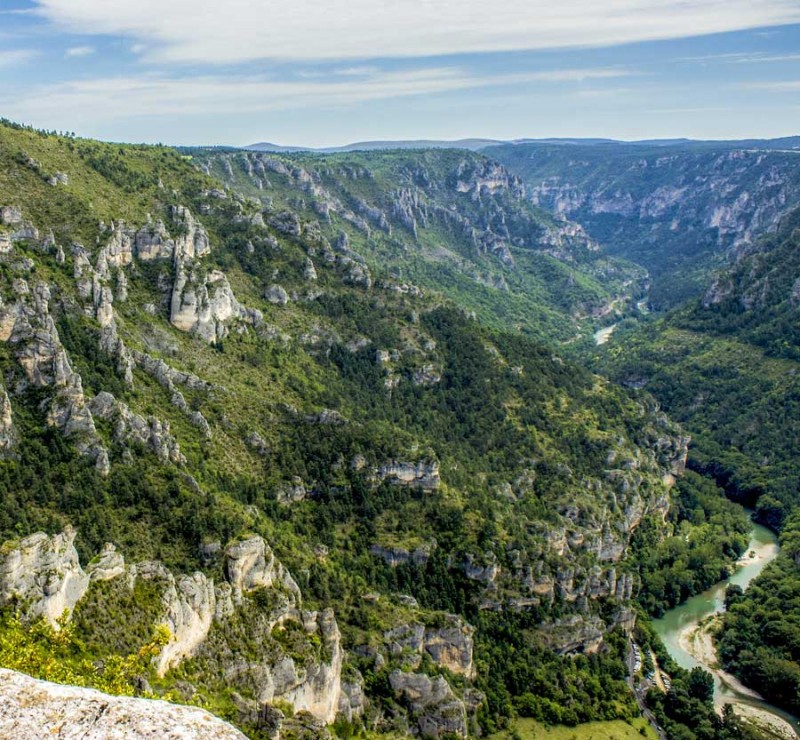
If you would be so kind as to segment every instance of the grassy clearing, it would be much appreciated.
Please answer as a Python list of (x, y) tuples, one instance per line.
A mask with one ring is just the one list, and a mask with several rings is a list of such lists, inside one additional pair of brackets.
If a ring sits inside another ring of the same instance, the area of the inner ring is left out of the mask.
[(552, 740), (641, 740), (641, 738), (657, 738), (656, 734), (645, 719), (638, 718), (631, 725), (621, 720), (594, 722), (578, 725), (574, 727), (558, 726), (548, 727), (531, 719), (520, 719), (515, 722), (512, 730), (502, 732), (492, 736), (492, 740), (504, 740), (514, 738), (514, 729), (521, 740), (538, 740), (546, 738)]

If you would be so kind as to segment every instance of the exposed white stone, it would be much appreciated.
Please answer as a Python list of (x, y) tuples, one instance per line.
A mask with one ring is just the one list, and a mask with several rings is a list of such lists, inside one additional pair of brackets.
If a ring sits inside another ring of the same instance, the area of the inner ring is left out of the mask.
[(252, 537), (229, 546), (226, 550), (226, 566), (227, 578), (233, 589), (234, 599), (240, 602), (244, 593), (259, 588), (281, 585), (288, 594), (292, 594), (296, 604), (300, 605), (301, 597), (300, 590), (289, 572), (277, 559), (271, 549), (261, 537)]
[(61, 740), (143, 740), (148, 737), (163, 740), (245, 740), (245, 736), (229, 724), (200, 708), (172, 704), (165, 701), (113, 696), (95, 690), (40, 681), (20, 673), (0, 668), (0, 737), (18, 740), (39, 740), (45, 737), (52, 737)]
[(50, 537), (43, 533), (37, 533), (23, 539), (15, 546), (7, 550), (0, 560), (0, 604), (4, 605), (15, 599), (26, 604), (26, 614), (31, 617), (43, 617), (53, 626), (66, 611), (69, 615), (78, 601), (85, 593), (89, 584), (89, 577), (80, 566), (78, 554), (74, 546), (75, 530), (67, 528), (63, 533)]
[(1, 382), (0, 385), (0, 458), (7, 457), (12, 454), (17, 441), (13, 420), (12, 409), (9, 397)]

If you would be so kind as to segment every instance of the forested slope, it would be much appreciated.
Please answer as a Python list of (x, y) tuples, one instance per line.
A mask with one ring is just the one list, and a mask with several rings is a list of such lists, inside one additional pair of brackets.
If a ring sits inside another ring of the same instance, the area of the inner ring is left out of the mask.
[[(55, 654), (71, 680), (203, 704), (258, 737), (361, 729), (430, 735), (491, 731), (516, 712), (551, 722), (628, 717), (637, 712), (625, 684), (625, 634), (635, 623), (634, 598), (642, 587), (633, 540), (643, 523), (665, 523), (688, 439), (647, 397), (638, 398), (554, 354), (552, 348), (475, 319), (431, 285), (421, 286), (361, 251), (348, 227), (334, 232), (305, 203), (248, 199), (195, 168), (196, 160), (162, 147), (119, 146), (0, 125), (0, 598), (7, 646), (29, 644), (24, 670), (51, 671)], [(568, 250), (540, 258), (566, 280), (583, 263)], [(69, 620), (60, 637), (35, 621)], [(514, 259), (528, 259), (525, 245), (508, 247)], [(500, 217), (496, 201), (477, 220)]]

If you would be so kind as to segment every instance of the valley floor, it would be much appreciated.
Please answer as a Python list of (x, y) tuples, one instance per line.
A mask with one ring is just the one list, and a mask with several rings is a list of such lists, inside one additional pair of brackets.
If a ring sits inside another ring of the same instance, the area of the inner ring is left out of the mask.
[(515, 729), (522, 740), (594, 740), (640, 740), (644, 738), (656, 739), (655, 733), (646, 720), (638, 718), (630, 724), (620, 720), (600, 722), (592, 722), (571, 727), (565, 726), (547, 726), (530, 719), (521, 719), (517, 720), (511, 731), (505, 731), (489, 737), (493, 740), (505, 740), (515, 737), (512, 733)]

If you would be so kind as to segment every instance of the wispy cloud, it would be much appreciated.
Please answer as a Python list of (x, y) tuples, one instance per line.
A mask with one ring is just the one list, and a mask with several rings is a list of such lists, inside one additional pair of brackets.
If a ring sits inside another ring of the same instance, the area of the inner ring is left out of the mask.
[(520, 81), (565, 82), (582, 82), (594, 80), (614, 79), (624, 77), (640, 76), (641, 73), (624, 68), (616, 67), (608, 68), (587, 68), (547, 70), (538, 72), (524, 73), (519, 74)]
[(610, 87), (608, 88), (580, 89), (571, 94), (577, 97), (592, 99), (620, 97), (641, 92), (641, 89), (630, 87)]
[(261, 59), (364, 59), (386, 57), (426, 57), (465, 53), (603, 46), (659, 39), (668, 39), (800, 23), (800, 5), (794, 0), (668, 0), (569, 0), (529, 0), (525, 3), (515, 0), (367, 0), (294, 0), (290, 2), (260, 2), (256, 0), (227, 0), (223, 9), (217, 0), (102, 0), (35, 0), (39, 14), (66, 29), (84, 34), (114, 34), (149, 44), (148, 62), (235, 63)]
[(744, 89), (777, 92), (800, 92), (800, 80), (785, 80), (783, 81), (765, 81), (745, 83), (741, 83), (739, 87)]
[(655, 109), (649, 111), (656, 114), (701, 114), (721, 112), (727, 112), (736, 110), (737, 109), (727, 106), (699, 106), (695, 107), (682, 107)]
[(223, 110), (234, 110), (238, 113), (253, 113), (311, 107), (318, 109), (350, 105), (366, 101), (441, 93), (478, 88), (539, 84), (570, 83), (579, 86), (586, 81), (616, 79), (634, 74), (625, 69), (560, 69), (491, 75), (474, 74), (457, 67), (431, 67), (397, 72), (382, 71), (372, 68), (354, 69), (350, 75), (333, 74), (326, 79), (302, 78), (289, 81), (250, 76), (206, 76), (190, 78), (155, 75), (74, 80), (35, 88), (24, 94), (0, 96), (0, 107), (12, 115), (27, 120), (43, 120), (72, 111), (92, 110), (94, 117), (104, 120), (142, 116), (173, 116), (210, 115)]
[(743, 63), (748, 64), (757, 63), (776, 63), (800, 61), (800, 53), (794, 53), (790, 54), (754, 54), (743, 56), (742, 58), (735, 60), (735, 63)]
[(696, 56), (682, 57), (676, 61), (685, 62), (699, 62), (703, 63), (712, 62), (716, 62), (724, 64), (744, 64), (777, 63), (800, 61), (800, 53), (796, 53), (774, 54), (766, 52), (733, 52), (729, 53)]
[(35, 50), (23, 49), (18, 49), (16, 50), (0, 50), (0, 68), (5, 68), (29, 62), (37, 56), (37, 52)]
[(65, 53), (65, 57), (70, 58), (84, 57), (93, 54), (95, 51), (94, 47), (86, 45), (81, 46), (77, 46), (68, 48)]

